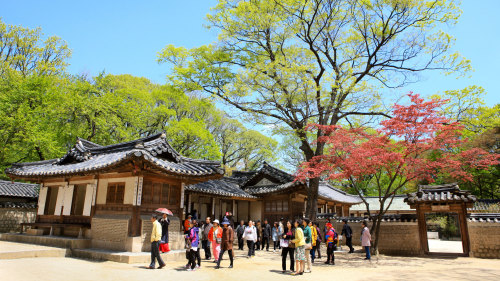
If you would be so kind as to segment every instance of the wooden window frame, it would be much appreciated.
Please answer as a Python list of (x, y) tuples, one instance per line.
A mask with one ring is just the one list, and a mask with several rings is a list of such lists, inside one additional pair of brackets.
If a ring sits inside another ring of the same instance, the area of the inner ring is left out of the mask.
[[(152, 206), (170, 206), (178, 204), (178, 198), (180, 187), (179, 185), (168, 182), (152, 180), (148, 179), (149, 180), (144, 180), (142, 193), (142, 198), (141, 205)], [(150, 192), (150, 196), (144, 196), (144, 191)], [(155, 190), (154, 186), (159, 184), (160, 186), (159, 190)], [(158, 201), (155, 200), (156, 197)]]
[[(106, 204), (124, 204), (125, 186), (125, 182), (111, 182), (113, 183), (108, 183), (107, 187), (106, 200)], [(118, 192), (118, 188), (123, 188), (122, 198), (117, 198)], [(114, 200), (109, 200), (111, 196), (110, 197), (110, 192), (114, 192), (113, 199)]]

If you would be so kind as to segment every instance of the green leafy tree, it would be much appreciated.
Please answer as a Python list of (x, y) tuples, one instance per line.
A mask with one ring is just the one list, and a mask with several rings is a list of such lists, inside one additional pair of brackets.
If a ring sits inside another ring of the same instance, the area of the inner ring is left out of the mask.
[(218, 144), (221, 150), (222, 158), (222, 164), (230, 171), (235, 169), (250, 170), (254, 170), (260, 167), (264, 161), (273, 162), (277, 160), (277, 142), (273, 139), (264, 135), (259, 132), (245, 128), (238, 120), (223, 116), (213, 133)]
[[(310, 1), (290, 0), (220, 0), (208, 17), (209, 27), (219, 32), (217, 43), (190, 49), (168, 45), (159, 53), (159, 62), (172, 64), (173, 74), (168, 78), (179, 88), (189, 91), (203, 91), (248, 114), (256, 122), (263, 124), (278, 124), (294, 134), (306, 161), (325, 153), (324, 144), (312, 144), (323, 135), (320, 130), (315, 134), (308, 134), (305, 129), (307, 124), (334, 125), (357, 116), (386, 116), (380, 101), (380, 91), (386, 88), (397, 88), (418, 80), (420, 73), (430, 70), (441, 70), (447, 73), (465, 72), (470, 69), (469, 62), (451, 50), (455, 39), (439, 29), (443, 26), (454, 25), (461, 12), (454, 1), (402, 1), (384, 0), (366, 1), (314, 0)], [(319, 178), (312, 178), (309, 185), (306, 215), (313, 219), (316, 215)]]
[[(443, 110), (446, 116), (452, 120), (460, 122), (464, 125), (463, 135), (470, 140), (462, 149), (480, 148), (489, 152), (499, 154), (500, 152), (500, 103), (490, 107), (486, 106), (484, 102), (485, 90), (481, 87), (473, 85), (460, 90), (450, 90), (433, 97), (451, 100)], [(500, 165), (493, 165), (487, 170), (471, 168), (470, 172), (473, 177), (471, 181), (460, 181), (459, 184), (465, 189), (467, 189), (480, 198), (485, 198), (500, 199)], [(453, 180), (447, 174), (440, 174), (439, 182), (449, 182)]]

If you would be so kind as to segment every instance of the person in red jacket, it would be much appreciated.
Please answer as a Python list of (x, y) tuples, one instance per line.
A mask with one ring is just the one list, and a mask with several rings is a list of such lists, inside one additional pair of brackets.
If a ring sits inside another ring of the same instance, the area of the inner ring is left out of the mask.
[(327, 231), (325, 235), (327, 248), (327, 260), (324, 264), (330, 264), (334, 265), (335, 264), (335, 260), (334, 251), (335, 251), (338, 238), (338, 236), (336, 232), (331, 223), (327, 223), (326, 226)]
[(216, 263), (217, 262), (218, 262), (221, 249), (222, 237), (223, 231), (221, 227), (219, 225), (219, 220), (215, 219), (213, 222), (213, 226), (210, 230), (208, 235), (208, 239), (211, 241), (213, 254)]
[(190, 215), (189, 214), (184, 222), (183, 226), (184, 228), (184, 234), (189, 234), (189, 232), (191, 221), (192, 216)]

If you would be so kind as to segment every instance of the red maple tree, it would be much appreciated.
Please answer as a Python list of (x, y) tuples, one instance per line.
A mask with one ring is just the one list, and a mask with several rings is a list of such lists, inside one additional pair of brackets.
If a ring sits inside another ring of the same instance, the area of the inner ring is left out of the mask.
[[(346, 129), (339, 126), (323, 126), (315, 124), (309, 125), (308, 130), (321, 130), (324, 136), (320, 137), (317, 141), (326, 143), (328, 151), (325, 155), (318, 156), (301, 165), (296, 175), (296, 180), (303, 181), (312, 178), (320, 177), (329, 180), (341, 180), (348, 181), (350, 186), (356, 190), (367, 207), (368, 215), (371, 216), (369, 207), (361, 191), (360, 184), (369, 183), (376, 186), (380, 203), (380, 208), (375, 216), (371, 231), (375, 234), (374, 249), (377, 249), (380, 224), (383, 216), (389, 207), (395, 195), (406, 185), (410, 182), (424, 181), (431, 183), (435, 181), (437, 175), (444, 173), (454, 178), (466, 181), (471, 180), (470, 168), (483, 169), (499, 163), (500, 156), (478, 148), (463, 151), (459, 149), (467, 139), (461, 137), (461, 125), (446, 118), (442, 115), (439, 108), (448, 101), (434, 99), (427, 102), (416, 94), (410, 93), (411, 105), (394, 104), (392, 118), (382, 121), (378, 130), (364, 128)], [(385, 204), (388, 199), (389, 203)]]

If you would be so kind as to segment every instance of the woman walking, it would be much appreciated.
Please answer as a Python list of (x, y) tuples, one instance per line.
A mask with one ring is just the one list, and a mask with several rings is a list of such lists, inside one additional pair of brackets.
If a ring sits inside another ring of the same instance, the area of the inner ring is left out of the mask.
[(209, 240), (211, 241), (213, 254), (214, 258), (214, 262), (218, 262), (219, 256), (221, 250), (222, 234), (223, 230), (222, 229), (219, 225), (219, 220), (215, 219), (213, 222), (213, 226), (210, 230), (208, 236)]
[(365, 260), (370, 260), (371, 258), (370, 252), (371, 240), (371, 235), (369, 230), (367, 226), (367, 222), (363, 220), (362, 225), (363, 228), (361, 234), (361, 239), (362, 245), (365, 250), (366, 254), (366, 256)]
[(286, 263), (287, 255), (291, 256), (290, 257), (290, 268), (291, 272), (294, 272), (294, 252), (295, 250), (294, 245), (291, 241), (296, 238), (295, 237), (295, 229), (290, 221), (287, 221), (286, 226), (283, 231), (283, 235), (282, 235), (280, 240), (280, 244), (282, 248), (282, 272), (285, 273), (286, 271)]
[(220, 263), (225, 252), (226, 251), (228, 251), (230, 262), (229, 268), (233, 268), (233, 250), (234, 232), (231, 226), (230, 225), (230, 221), (226, 218), (224, 218), (222, 223), (223, 227), (222, 240), (222, 250), (219, 257), (217, 264), (215, 268), (218, 269), (220, 268)]
[(168, 229), (170, 221), (167, 217), (167, 214), (163, 214), (163, 216), (160, 220), (159, 222), (160, 222), (162, 229), (162, 234), (159, 249), (162, 253), (165, 253), (170, 251), (169, 246), (169, 242)]
[(295, 259), (296, 265), (295, 263), (296, 270), (294, 274), (292, 275), (302, 275), (304, 272), (304, 266), (306, 258), (305, 255), (305, 240), (303, 231), (300, 225), (302, 225), (302, 220), (298, 219), (299, 220), (295, 220), (294, 224), (295, 228), (295, 237), (292, 241), (295, 245)]
[(321, 259), (321, 250), (322, 234), (320, 229), (319, 226), (318, 222), (314, 222), (314, 227), (316, 230), (317, 234), (316, 247), (316, 251), (318, 259)]
[(331, 223), (326, 223), (326, 228), (325, 241), (327, 248), (327, 261), (324, 263), (327, 264), (335, 265), (335, 257), (334, 253), (336, 249), (336, 245), (338, 241), (338, 236), (333, 227)]
[(199, 230), (197, 226), (197, 222), (196, 220), (192, 220), (190, 224), (189, 234), (187, 236), (191, 244), (191, 246), (189, 254), (189, 260), (188, 264), (189, 266), (186, 270), (190, 271), (194, 270), (196, 266), (196, 262), (198, 246), (199, 242)]
[(305, 272), (310, 274), (311, 270), (311, 254), (310, 254), (312, 247), (312, 233), (308, 223), (310, 223), (309, 219), (304, 219), (302, 222), (302, 227), (304, 235), (305, 243), (304, 248), (305, 252), (306, 264), (306, 268)]
[(318, 236), (316, 228), (313, 224), (313, 222), (309, 222), (309, 226), (311, 230), (311, 235), (312, 239), (311, 240), (312, 248), (310, 253), (311, 255), (311, 263), (314, 263), (316, 250), (317, 248), (317, 240)]
[(258, 239), (257, 234), (257, 230), (255, 226), (253, 225), (253, 221), (249, 220), (248, 225), (245, 229), (243, 238), (247, 241), (248, 253), (248, 258), (250, 258), (255, 255), (255, 243)]
[(272, 229), (272, 235), (271, 233), (273, 244), (273, 253), (275, 253), (277, 248), (279, 248), (279, 236), (278, 238), (279, 232), (279, 227), (278, 222), (274, 222), (274, 225)]

